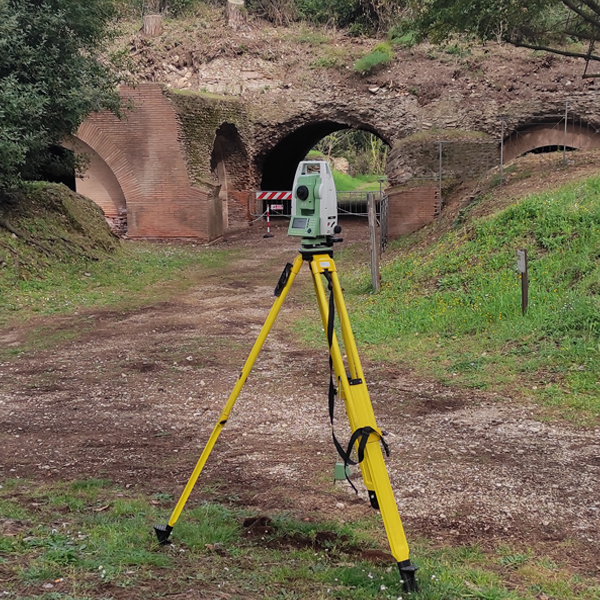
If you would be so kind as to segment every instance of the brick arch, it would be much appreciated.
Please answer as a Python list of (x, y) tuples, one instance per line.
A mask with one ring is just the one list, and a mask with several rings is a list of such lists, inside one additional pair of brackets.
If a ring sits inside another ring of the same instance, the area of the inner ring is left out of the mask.
[(297, 165), (317, 142), (333, 132), (350, 129), (359, 129), (374, 134), (388, 144), (388, 140), (374, 128), (366, 124), (344, 119), (313, 118), (294, 127), (289, 127), (282, 123), (281, 130), (288, 132), (281, 136), (275, 145), (256, 156), (256, 167), (261, 176), (261, 189), (266, 190), (286, 190), (291, 189)]
[(124, 201), (127, 204), (140, 202), (143, 198), (140, 184), (131, 165), (124, 152), (97, 126), (88, 120), (83, 123), (73, 137), (76, 144), (79, 139), (86, 146), (95, 152), (112, 173), (122, 192)]
[(505, 162), (509, 161), (528, 152), (545, 147), (564, 147), (576, 149), (585, 149), (600, 148), (600, 133), (586, 124), (567, 124), (566, 135), (565, 134), (564, 122), (549, 123), (551, 122), (522, 127), (505, 139), (504, 146), (504, 158)]
[(85, 155), (86, 161), (86, 169), (82, 176), (75, 179), (75, 188), (78, 193), (89, 198), (100, 206), (106, 216), (111, 218), (121, 216), (126, 213), (127, 206), (124, 193), (116, 177), (111, 169), (96, 151), (80, 139), (73, 136), (70, 136), (63, 140), (62, 145), (78, 155)]

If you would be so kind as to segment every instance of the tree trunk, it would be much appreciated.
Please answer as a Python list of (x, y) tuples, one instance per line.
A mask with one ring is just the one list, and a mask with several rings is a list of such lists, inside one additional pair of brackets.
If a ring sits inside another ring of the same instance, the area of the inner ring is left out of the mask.
[(162, 33), (162, 28), (161, 15), (146, 15), (144, 17), (142, 30), (144, 34), (150, 37), (156, 37)]
[(229, 27), (235, 30), (239, 29), (244, 25), (245, 21), (245, 13), (244, 0), (228, 0), (228, 23)]

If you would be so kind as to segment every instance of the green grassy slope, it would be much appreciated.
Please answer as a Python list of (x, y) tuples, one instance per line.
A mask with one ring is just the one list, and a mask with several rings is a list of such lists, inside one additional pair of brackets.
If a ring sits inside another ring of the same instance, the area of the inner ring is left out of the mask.
[[(47, 315), (72, 312), (81, 307), (119, 305), (130, 308), (140, 304), (158, 301), (174, 291), (164, 284), (168, 281), (182, 288), (190, 284), (191, 271), (185, 268), (192, 266), (210, 267), (227, 260), (227, 253), (177, 245), (125, 244), (112, 234), (99, 207), (86, 198), (72, 192), (62, 185), (41, 183), (26, 184), (20, 197), (13, 203), (0, 205), (0, 327), (29, 319), (32, 315)], [(153, 293), (139, 294), (152, 286)]]
[[(365, 275), (355, 277), (353, 288), (358, 295), (353, 302), (353, 322), (357, 338), (363, 343), (371, 344), (373, 353), (381, 357), (392, 357), (445, 381), (473, 387), (522, 394), (558, 408), (563, 416), (598, 422), (600, 414), (600, 179), (596, 177), (563, 188), (555, 192), (527, 197), (497, 214), (473, 221), (458, 230), (450, 231), (430, 245), (419, 244), (421, 233), (397, 241), (390, 252), (394, 256), (382, 268), (383, 291), (377, 295), (367, 294), (368, 281)], [(516, 257), (518, 248), (528, 249), (530, 290), (529, 308), (525, 317), (521, 313), (521, 286)]]

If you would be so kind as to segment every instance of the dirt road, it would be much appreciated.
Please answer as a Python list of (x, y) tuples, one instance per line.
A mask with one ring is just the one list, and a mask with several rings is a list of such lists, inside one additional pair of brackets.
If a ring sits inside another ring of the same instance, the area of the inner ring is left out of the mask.
[[(73, 341), (0, 363), (0, 477), (24, 477), (42, 481), (102, 477), (149, 492), (179, 494), (229, 394), (273, 300), (273, 288), (284, 264), (295, 256), (297, 243), (276, 230), (276, 237), (266, 240), (260, 230), (222, 243), (242, 250), (230, 266), (177, 298), (130, 313), (101, 310), (56, 319), (55, 327), (71, 332), (82, 329)], [(538, 546), (578, 571), (600, 574), (600, 433), (536, 421), (534, 408), (499, 399), (493, 394), (451, 388), (413, 377), (405, 367), (388, 363), (365, 363), (365, 371), (379, 425), (390, 433), (391, 456), (387, 463), (408, 538), (422, 534), (436, 541), (478, 542), (486, 546), (504, 538), (524, 547)], [(315, 312), (308, 271), (305, 267), (294, 285), (278, 321), (191, 498), (226, 499), (267, 511), (282, 510), (346, 520), (372, 511), (364, 497), (356, 497), (345, 482), (332, 484), (335, 455), (328, 426), (327, 403), (328, 366), (326, 345), (316, 352), (303, 349), (297, 341), (295, 320)], [(343, 246), (359, 243), (366, 247), (366, 230), (351, 226)], [(18, 343), (24, 329), (0, 332), (4, 344)], [(338, 432), (346, 437), (345, 417), (340, 406)]]

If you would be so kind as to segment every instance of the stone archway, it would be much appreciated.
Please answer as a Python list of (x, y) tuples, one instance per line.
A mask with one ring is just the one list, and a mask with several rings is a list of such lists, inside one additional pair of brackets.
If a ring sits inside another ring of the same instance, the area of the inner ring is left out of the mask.
[(223, 228), (227, 229), (237, 225), (245, 224), (247, 220), (247, 204), (242, 198), (249, 188), (250, 171), (248, 153), (236, 126), (231, 123), (225, 122), (216, 130), (210, 162), (211, 171), (218, 180), (220, 187), (219, 196), (222, 202)]
[(317, 120), (317, 121), (299, 126), (280, 140), (268, 151), (257, 157), (256, 162), (257, 171), (262, 174), (261, 181), (261, 190), (280, 191), (291, 190), (297, 165), (315, 145), (319, 141), (328, 135), (337, 131), (352, 129), (358, 129), (372, 133), (387, 143), (389, 142), (380, 134), (367, 126), (356, 126), (332, 120)]
[(504, 142), (504, 161), (507, 162), (528, 152), (547, 147), (552, 148), (586, 149), (600, 148), (600, 133), (586, 124), (568, 124), (565, 132), (564, 122), (551, 122), (525, 126), (512, 133)]

